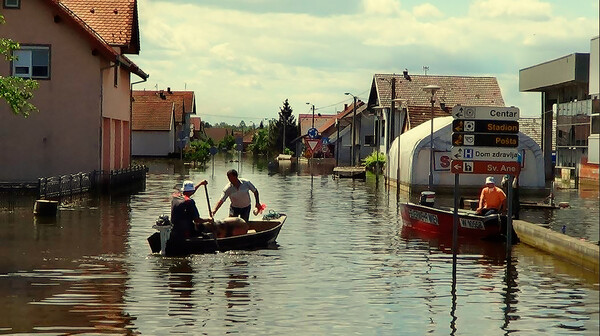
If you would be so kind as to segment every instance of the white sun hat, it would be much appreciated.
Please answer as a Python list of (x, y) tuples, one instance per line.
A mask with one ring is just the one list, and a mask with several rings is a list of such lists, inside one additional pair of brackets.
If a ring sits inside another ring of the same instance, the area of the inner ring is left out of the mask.
[(495, 184), (495, 180), (493, 176), (490, 176), (486, 178), (486, 180), (485, 184)]
[(183, 186), (181, 189), (182, 193), (183, 192), (195, 191), (195, 189), (194, 183), (195, 182), (187, 180), (189, 181), (184, 181)]

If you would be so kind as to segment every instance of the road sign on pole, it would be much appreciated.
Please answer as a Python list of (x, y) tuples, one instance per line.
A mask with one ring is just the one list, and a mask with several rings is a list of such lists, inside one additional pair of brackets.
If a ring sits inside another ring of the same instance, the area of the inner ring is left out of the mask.
[(515, 107), (482, 106), (469, 106), (455, 105), (452, 110), (452, 116), (456, 119), (479, 120), (493, 120), (504, 121), (511, 120), (518, 121), (519, 117), (519, 109)]
[(521, 167), (519, 162), (506, 162), (484, 161), (474, 161), (452, 160), (451, 167), (451, 172), (457, 174), (512, 174), (510, 175), (519, 174)]
[(451, 159), (456, 160), (490, 161), (503, 162), (518, 162), (519, 152), (517, 148), (506, 148), (484, 147), (456, 146), (453, 146), (451, 150)]
[(497, 147), (518, 147), (518, 134), (497, 134), (475, 133), (458, 132), (454, 132), (452, 135), (452, 146), (474, 146)]
[(453, 132), (468, 132), (491, 133), (519, 133), (519, 125), (518, 121), (507, 121), (485, 120), (470, 120), (454, 119), (452, 128)]

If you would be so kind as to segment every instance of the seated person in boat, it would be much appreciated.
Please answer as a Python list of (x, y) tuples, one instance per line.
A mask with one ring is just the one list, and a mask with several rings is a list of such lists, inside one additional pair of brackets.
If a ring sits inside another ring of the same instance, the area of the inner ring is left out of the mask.
[(251, 199), (249, 193), (251, 190), (253, 193), (256, 201), (255, 206), (258, 211), (261, 211), (261, 205), (259, 199), (259, 193), (255, 186), (248, 180), (238, 178), (238, 172), (234, 169), (227, 171), (227, 175), (229, 182), (225, 187), (221, 198), (217, 203), (213, 211), (213, 217), (228, 197), (231, 201), (229, 215), (231, 217), (241, 217), (244, 221), (248, 222), (251, 208)]
[(482, 189), (479, 201), (479, 205), (476, 211), (476, 213), (480, 215), (484, 215), (497, 214), (503, 212), (506, 208), (506, 196), (504, 192), (499, 188), (495, 184), (495, 178), (491, 176), (486, 178), (486, 186)]
[(205, 231), (203, 223), (209, 223), (213, 222), (213, 218), (201, 218), (195, 202), (191, 197), (200, 186), (208, 184), (205, 179), (195, 186), (193, 181), (186, 181), (184, 182), (180, 192), (174, 193), (171, 202), (171, 221), (173, 228), (171, 232), (170, 239), (179, 240), (183, 240), (187, 238), (198, 236), (201, 232)]
[(247, 234), (249, 227), (248, 223), (241, 218), (237, 217), (230, 217), (220, 220), (216, 220), (212, 223), (204, 223), (205, 230), (209, 232), (216, 232), (217, 238), (221, 238)]

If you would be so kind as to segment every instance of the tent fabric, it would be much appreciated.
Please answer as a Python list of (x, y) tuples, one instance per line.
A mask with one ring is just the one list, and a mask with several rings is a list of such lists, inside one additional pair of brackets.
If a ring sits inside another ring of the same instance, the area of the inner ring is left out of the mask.
[[(412, 186), (428, 186), (429, 173), (431, 120), (420, 125), (404, 133), (393, 141), (389, 151), (389, 169), (385, 172), (390, 180), (397, 181), (398, 173), (398, 162), (400, 162), (400, 184)], [(519, 183), (521, 187), (532, 188), (543, 188), (545, 184), (543, 171), (544, 164), (542, 151), (535, 141), (523, 133), (519, 132), (519, 144), (518, 148), (523, 154), (524, 166), (519, 177)], [(452, 147), (451, 140), (453, 116), (433, 119), (433, 144), (434, 152), (450, 152)], [(454, 175), (449, 170), (433, 171), (433, 183), (437, 186), (454, 186)], [(461, 186), (479, 187), (484, 185), (485, 176), (478, 174), (461, 174), (460, 181)], [(501, 181), (502, 174), (490, 175), (495, 176), (497, 181)], [(400, 144), (400, 160), (398, 160), (398, 144)]]

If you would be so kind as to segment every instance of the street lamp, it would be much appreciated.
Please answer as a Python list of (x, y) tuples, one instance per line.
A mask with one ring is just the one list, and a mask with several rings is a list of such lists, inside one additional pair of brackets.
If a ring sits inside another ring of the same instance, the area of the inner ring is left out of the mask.
[(352, 134), (351, 141), (352, 139), (351, 150), (351, 162), (352, 166), (355, 166), (354, 154), (355, 148), (355, 137), (356, 129), (355, 131), (356, 125), (355, 127), (356, 117), (356, 109), (357, 97), (353, 95), (349, 92), (345, 92), (345, 95), (351, 95), (353, 98), (353, 113), (352, 130)]
[(431, 116), (430, 139), (430, 150), (429, 173), (428, 190), (432, 190), (433, 180), (433, 160), (434, 154), (433, 149), (434, 151), (433, 138), (433, 130), (434, 108), (434, 104), (435, 102), (434, 97), (435, 93), (442, 87), (435, 85), (428, 85), (422, 88), (424, 92), (425, 91), (431, 94), (430, 102), (431, 104)]

